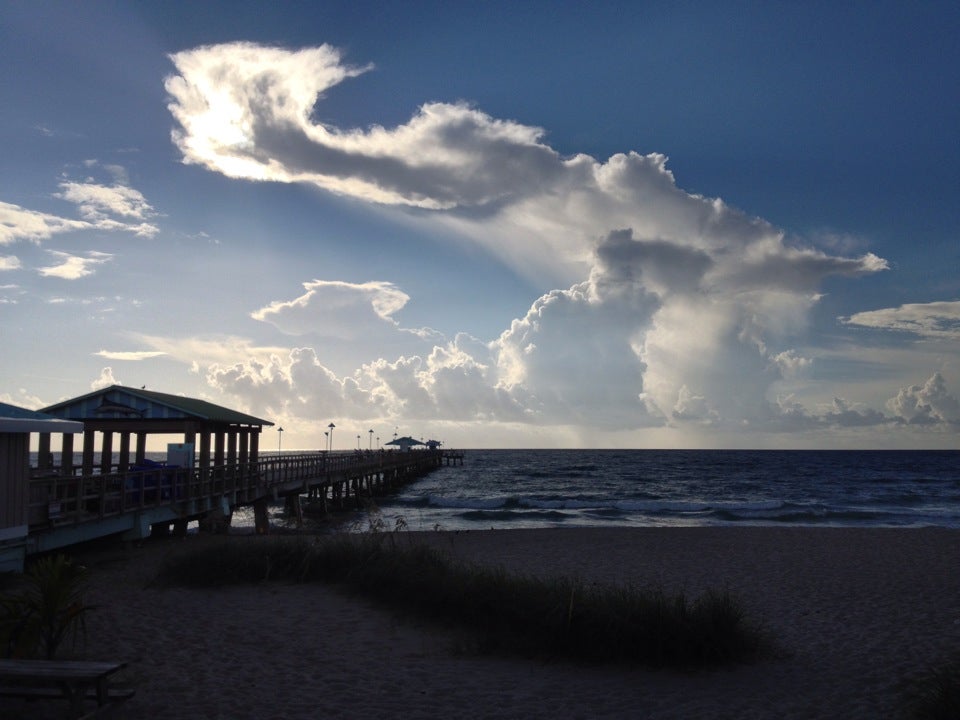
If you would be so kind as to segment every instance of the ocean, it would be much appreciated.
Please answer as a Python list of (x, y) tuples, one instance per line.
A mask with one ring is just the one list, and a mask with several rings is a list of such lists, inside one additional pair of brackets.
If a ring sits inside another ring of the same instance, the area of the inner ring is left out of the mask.
[[(375, 499), (379, 515), (355, 514), (337, 526), (367, 530), (372, 519), (381, 529), (452, 530), (565, 527), (732, 525), (910, 527), (932, 526), (960, 528), (960, 450), (930, 451), (576, 450), (465, 450), (463, 464), (444, 466), (393, 494)], [(240, 533), (253, 528), (252, 509), (242, 507), (234, 513), (233, 526)], [(269, 511), (273, 525), (288, 526), (291, 521), (284, 517), (281, 502)], [(152, 459), (165, 460), (165, 453), (147, 453)], [(316, 530), (329, 529), (330, 523), (317, 522)]]
[(960, 451), (833, 451), (467, 450), (462, 465), (445, 466), (390, 496), (377, 499), (382, 528), (404, 527), (411, 530), (449, 530), (605, 526), (769, 525), (904, 527), (935, 526), (960, 528)]

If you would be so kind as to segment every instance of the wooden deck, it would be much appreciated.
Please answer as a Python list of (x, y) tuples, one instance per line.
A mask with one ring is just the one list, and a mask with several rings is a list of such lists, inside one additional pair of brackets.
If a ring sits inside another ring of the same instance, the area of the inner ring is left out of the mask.
[(362, 507), (363, 497), (384, 494), (446, 464), (463, 464), (463, 452), (437, 449), (429, 450), (332, 453), (320, 452), (264, 457), (252, 462), (192, 468), (162, 467), (138, 468), (87, 475), (66, 475), (58, 468), (30, 479), (28, 555), (120, 532), (130, 539), (144, 538), (152, 532), (185, 531), (187, 523), (195, 519), (213, 529), (227, 525), (234, 507), (254, 505), (258, 532), (267, 532), (266, 503), (288, 497), (298, 506), (300, 496), (307, 496), (313, 505), (330, 511)]

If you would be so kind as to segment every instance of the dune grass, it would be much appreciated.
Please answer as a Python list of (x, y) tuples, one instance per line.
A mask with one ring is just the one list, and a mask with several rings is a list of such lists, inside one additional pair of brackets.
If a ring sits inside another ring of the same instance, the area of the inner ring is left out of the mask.
[(592, 661), (637, 663), (657, 667), (699, 667), (751, 660), (765, 646), (760, 632), (748, 622), (736, 601), (726, 593), (709, 593), (695, 599), (632, 587), (594, 585), (570, 578), (544, 578), (508, 573), (503, 568), (474, 565), (454, 560), (438, 550), (419, 543), (398, 541), (396, 532), (314, 538), (270, 538), (266, 542), (237, 538), (206, 546), (199, 551), (168, 558), (157, 581), (165, 585), (208, 586), (269, 581), (332, 582), (413, 615), (468, 630), (476, 650), (498, 653), (517, 653)]

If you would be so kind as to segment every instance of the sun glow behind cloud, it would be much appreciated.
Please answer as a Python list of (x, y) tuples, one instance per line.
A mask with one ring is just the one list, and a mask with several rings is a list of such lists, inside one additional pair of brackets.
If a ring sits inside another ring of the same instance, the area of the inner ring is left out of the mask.
[[(314, 121), (314, 107), (333, 86), (370, 69), (346, 66), (339, 51), (327, 46), (292, 51), (244, 42), (186, 50), (170, 57), (177, 71), (165, 81), (176, 126), (172, 136), (185, 161), (234, 178), (310, 185), (364, 202), (426, 211), (412, 221), (469, 239), (524, 273), (570, 282), (541, 296), (495, 340), (483, 341), (463, 335), (447, 341), (428, 329), (404, 328), (394, 317), (410, 296), (389, 282), (304, 281), (305, 293), (293, 299), (279, 299), (251, 314), (289, 335), (353, 339), (372, 335), (386, 344), (403, 334), (404, 354), (363, 362), (351, 376), (338, 376), (324, 367), (321, 353), (309, 346), (229, 364), (210, 363), (207, 378), (213, 386), (272, 414), (307, 416), (317, 407), (360, 418), (397, 417), (600, 427), (613, 431), (650, 427), (691, 426), (764, 431), (909, 422), (906, 400), (887, 406), (890, 416), (838, 397), (820, 409), (772, 397), (776, 383), (804, 379), (817, 362), (792, 344), (807, 329), (826, 277), (858, 278), (889, 269), (887, 261), (870, 252), (847, 258), (790, 241), (772, 224), (678, 187), (664, 155), (623, 152), (601, 161), (585, 155), (564, 157), (543, 142), (543, 129), (496, 118), (464, 103), (425, 103), (406, 123), (394, 127), (340, 128)], [(946, 302), (942, 306), (856, 314), (843, 323), (952, 333), (957, 308)], [(947, 423), (956, 421), (947, 411), (933, 416)]]

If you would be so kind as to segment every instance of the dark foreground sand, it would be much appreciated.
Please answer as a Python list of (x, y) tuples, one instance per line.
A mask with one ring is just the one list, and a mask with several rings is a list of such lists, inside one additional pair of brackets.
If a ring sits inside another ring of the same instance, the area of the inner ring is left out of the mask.
[[(707, 589), (729, 589), (788, 652), (785, 656), (729, 669), (691, 673), (459, 655), (449, 635), (320, 585), (269, 585), (212, 590), (162, 589), (148, 586), (166, 553), (187, 552), (215, 539), (197, 536), (125, 548), (118, 544), (82, 555), (92, 572), (88, 600), (99, 607), (89, 618), (86, 658), (130, 661), (127, 677), (139, 687), (135, 697), (112, 713), (115, 718), (211, 719), (216, 718), (651, 718), (897, 718), (903, 680), (960, 647), (960, 531), (936, 529), (722, 528), (613, 528), (408, 534), (440, 545), (465, 558), (528, 573), (577, 575), (589, 581), (647, 584), (696, 595)], [(0, 700), (0, 718), (60, 717), (61, 704)], [(230, 542), (249, 543), (272, 540), (238, 535)]]

